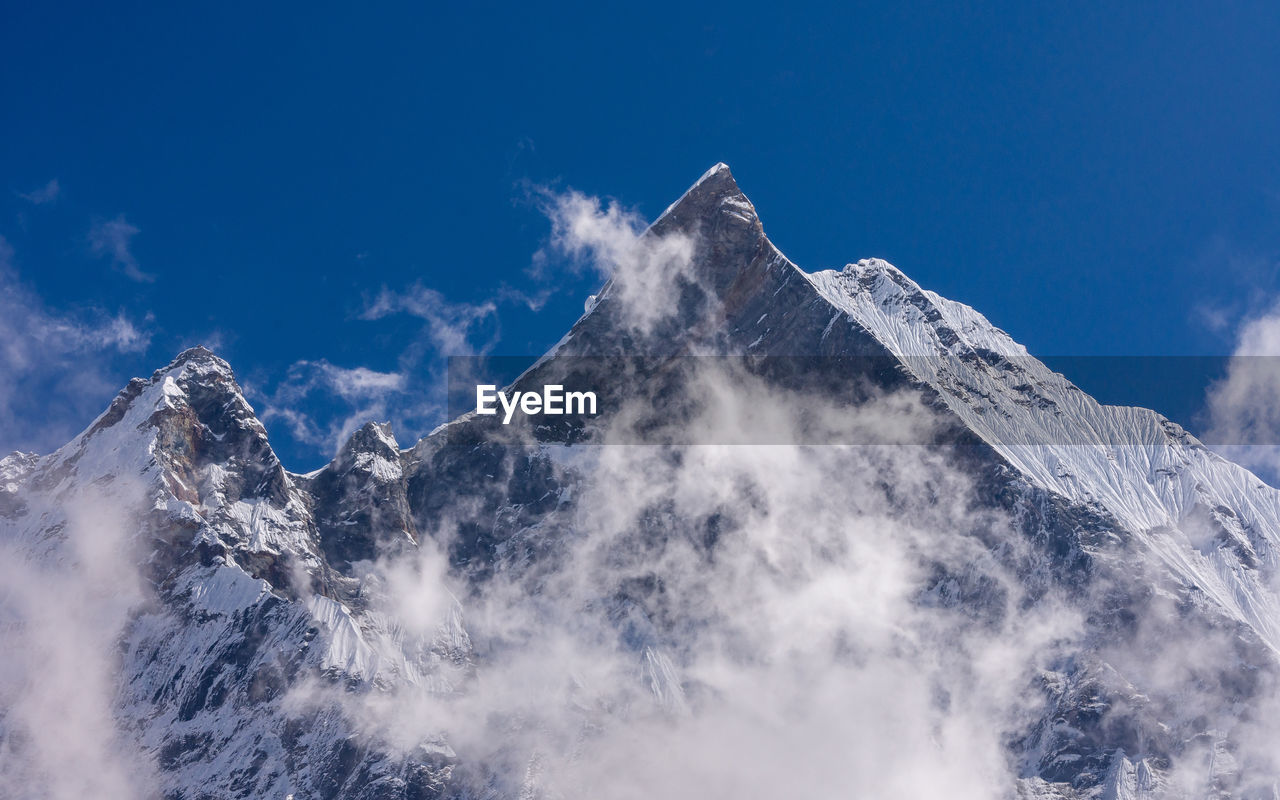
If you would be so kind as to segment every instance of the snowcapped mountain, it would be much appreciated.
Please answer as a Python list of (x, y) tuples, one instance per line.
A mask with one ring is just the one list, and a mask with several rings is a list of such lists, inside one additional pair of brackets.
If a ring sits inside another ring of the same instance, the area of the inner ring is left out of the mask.
[[(40, 566), (93, 557), (104, 547), (130, 554), (151, 592), (118, 620), (122, 654), (113, 706), (133, 748), (145, 749), (167, 797), (330, 796), (357, 772), (368, 786), (378, 778), (405, 786), (430, 786), (448, 766), (374, 763), (368, 744), (354, 742), (342, 721), (320, 714), (286, 715), (279, 704), (284, 689), (309, 673), (369, 682), (391, 673), (401, 680), (449, 682), (446, 675), (466, 670), (466, 635), (443, 629), (437, 649), (406, 653), (405, 641), (356, 625), (350, 579), (330, 566), (325, 554), (349, 552), (360, 528), (360, 499), (381, 500), (387, 476), (376, 459), (386, 450), (381, 429), (371, 425), (358, 434), (333, 464), (334, 480), (349, 498), (347, 515), (335, 518), (303, 488), (307, 481), (284, 471), (226, 363), (200, 348), (188, 351), (147, 380), (134, 379), (90, 428), (58, 452), (42, 458), (16, 454), (3, 460), (5, 502), (4, 541), (21, 559)], [(46, 709), (29, 709), (27, 714), (6, 714), (3, 733), (12, 763), (41, 765)], [(8, 796), (56, 796), (57, 776), (37, 773), (11, 777)], [(105, 530), (103, 517), (121, 519), (122, 532)], [(82, 789), (91, 797), (100, 785), (90, 775)], [(393, 496), (378, 505), (382, 514), (394, 512)], [(411, 536), (388, 522), (386, 536)], [(349, 796), (380, 796), (367, 787)], [(87, 554), (82, 542), (99, 540)]]
[[(13, 454), (0, 461), (0, 538), (8, 561), (5, 634), (23, 654), (0, 677), (0, 724), (6, 797), (93, 796), (111, 776), (114, 796), (182, 798), (675, 797), (1280, 797), (1276, 681), (1280, 641), (1280, 494), (1153, 411), (1100, 405), (973, 310), (923, 289), (881, 259), (807, 274), (776, 249), (726, 166), (715, 166), (641, 235), (609, 250), (615, 273), (567, 335), (513, 385), (516, 389), (567, 378), (601, 388), (605, 412), (581, 428), (498, 426), (469, 413), (402, 451), (387, 425), (366, 424), (323, 470), (299, 476), (282, 467), (225, 361), (198, 347), (147, 379), (134, 379), (86, 431), (52, 455)], [(67, 713), (38, 691), (52, 664), (83, 663), (94, 646), (103, 688)], [(868, 447), (851, 441), (916, 431), (921, 443)], [(57, 721), (68, 714), (95, 740), (96, 760)], [(635, 430), (678, 434), (636, 448)], [(59, 628), (100, 632), (68, 645)], [(72, 575), (70, 603), (53, 576)]]

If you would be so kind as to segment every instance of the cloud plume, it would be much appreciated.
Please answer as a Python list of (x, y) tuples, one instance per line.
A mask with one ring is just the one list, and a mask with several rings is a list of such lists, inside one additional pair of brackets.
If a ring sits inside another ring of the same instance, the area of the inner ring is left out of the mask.
[[(997, 798), (1010, 795), (1017, 773), (1004, 744), (1034, 718), (1045, 700), (1029, 680), (1079, 634), (1081, 619), (1050, 595), (1030, 599), (1009, 565), (1026, 546), (1007, 518), (975, 508), (970, 481), (930, 448), (720, 444), (664, 447), (541, 448), (575, 498), (571, 510), (514, 537), (492, 577), (468, 587), (438, 568), (449, 538), (424, 542), (422, 579), (384, 582), (368, 596), (375, 609), (440, 609), (457, 593), (478, 655), (478, 678), (461, 693), (442, 696), (420, 686), (339, 697), (311, 685), (306, 702), (339, 703), (371, 734), (407, 749), (444, 739), (467, 762), (488, 764), (493, 772), (471, 777), (507, 796), (570, 798), (833, 796), (854, 785), (870, 796)], [(792, 426), (800, 416), (838, 426), (868, 424), (931, 425), (931, 412), (893, 397), (840, 415), (819, 400), (784, 395), (734, 376), (709, 375), (707, 381), (733, 379), (737, 400), (763, 411), (735, 424)], [(702, 414), (730, 427), (736, 420), (714, 393)], [(726, 441), (748, 441), (756, 431), (724, 432)]]
[(130, 279), (139, 282), (154, 282), (155, 276), (142, 270), (132, 250), (132, 240), (141, 230), (130, 222), (121, 214), (112, 219), (99, 219), (92, 223), (88, 236), (91, 251), (94, 255), (109, 259), (114, 266)]
[(1275, 485), (1280, 477), (1280, 304), (1265, 312), (1245, 320), (1238, 331), (1234, 349), (1225, 377), (1208, 388), (1206, 406), (1209, 424), (1204, 438), (1226, 457), (1255, 471)]
[(5, 534), (0, 544), (0, 646), (6, 654), (0, 672), (0, 707), (6, 710), (0, 726), (0, 791), (5, 797), (74, 800), (90, 796), (114, 800), (152, 797), (152, 766), (142, 759), (118, 728), (113, 715), (119, 677), (119, 640), (125, 633), (133, 610), (146, 599), (131, 534), (137, 528), (132, 509), (140, 494), (124, 480), (114, 480), (111, 495), (90, 487), (72, 497), (59, 497), (56, 507), (43, 510), (49, 518), (62, 518), (54, 539), (34, 540)]
[(561, 193), (542, 192), (540, 206), (552, 224), (549, 247), (540, 253), (535, 263), (546, 266), (556, 255), (565, 256), (578, 268), (589, 268), (610, 285), (604, 290), (616, 293), (633, 326), (641, 333), (649, 333), (658, 320), (670, 314), (676, 304), (681, 278), (689, 278), (696, 245), (693, 237), (680, 232), (662, 236), (645, 236), (648, 224), (636, 213), (625, 209), (615, 202), (606, 202), (576, 191)]

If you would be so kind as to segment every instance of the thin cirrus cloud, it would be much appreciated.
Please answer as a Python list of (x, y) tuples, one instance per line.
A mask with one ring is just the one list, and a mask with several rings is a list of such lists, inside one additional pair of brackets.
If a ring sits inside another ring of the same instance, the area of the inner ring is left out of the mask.
[(475, 304), (448, 302), (440, 292), (418, 284), (398, 293), (384, 287), (357, 315), (358, 320), (371, 321), (404, 315), (422, 322), (419, 333), (412, 337), (397, 356), (398, 368), (394, 371), (378, 371), (363, 367), (346, 368), (323, 360), (299, 360), (290, 365), (283, 379), (249, 390), (263, 401), (262, 422), (280, 422), (289, 437), (320, 455), (332, 455), (355, 431), (368, 421), (390, 421), (401, 435), (418, 436), (440, 423), (445, 407), (441, 366), (443, 356), (488, 352), (497, 342), (497, 300), (488, 300)]
[[(424, 321), (423, 333), (437, 353), (444, 355), (472, 354), (477, 348), (474, 339), (477, 330), (487, 321), (496, 319), (497, 303), (491, 300), (475, 304), (449, 302), (439, 291), (417, 284), (402, 292), (394, 292), (384, 287), (372, 302), (368, 304), (358, 318), (365, 320), (377, 320), (399, 314), (406, 314)], [(496, 331), (490, 342), (479, 346), (483, 350), (496, 341)]]
[(283, 379), (266, 391), (250, 391), (266, 400), (260, 417), (264, 423), (281, 422), (294, 440), (324, 454), (331, 454), (364, 423), (371, 420), (386, 420), (402, 407), (406, 380), (401, 373), (376, 371), (364, 367), (344, 368), (324, 360), (314, 361), (302, 360), (291, 365)]
[[(121, 382), (111, 367), (117, 357), (146, 351), (152, 337), (145, 320), (139, 321), (122, 312), (114, 314), (98, 307), (71, 312), (52, 308), (19, 278), (13, 246), (0, 236), (0, 450), (25, 449), (45, 452), (63, 443), (97, 412)], [(30, 420), (40, 420), (40, 425), (30, 425)]]
[(88, 237), (91, 251), (95, 256), (107, 258), (111, 261), (112, 265), (132, 280), (140, 282), (154, 282), (155, 276), (142, 270), (131, 248), (132, 239), (141, 231), (138, 227), (127, 220), (123, 213), (111, 219), (96, 219), (91, 225)]
[(57, 178), (53, 178), (44, 185), (29, 192), (18, 192), (20, 198), (36, 206), (50, 205), (58, 201), (61, 195), (61, 187)]

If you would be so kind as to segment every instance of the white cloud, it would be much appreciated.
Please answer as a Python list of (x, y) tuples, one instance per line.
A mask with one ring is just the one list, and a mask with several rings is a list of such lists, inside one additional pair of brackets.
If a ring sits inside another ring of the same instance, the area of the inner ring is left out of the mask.
[[(1005, 798), (1027, 766), (1013, 761), (1007, 745), (1044, 717), (1043, 681), (1063, 676), (1099, 650), (1121, 698), (1182, 706), (1181, 722), (1204, 716), (1226, 726), (1240, 710), (1223, 682), (1240, 676), (1238, 630), (1187, 632), (1188, 614), (1152, 603), (1130, 639), (1082, 642), (1083, 615), (1104, 601), (1031, 591), (1011, 565), (1044, 563), (1012, 521), (979, 501), (969, 477), (929, 447), (755, 446), (755, 441), (859, 441), (878, 431), (891, 440), (930, 440), (901, 431), (934, 422), (914, 398), (884, 397), (854, 411), (774, 391), (737, 375), (707, 374), (698, 394), (710, 401), (683, 441), (715, 440), (726, 444), (667, 448), (620, 446), (539, 449), (563, 475), (575, 475), (572, 513), (545, 520), (498, 548), (514, 555), (462, 600), (479, 659), (479, 675), (462, 694), (441, 698), (417, 686), (363, 695), (308, 687), (309, 700), (343, 704), (367, 732), (409, 749), (442, 734), (464, 761), (495, 767), (496, 793), (534, 798), (833, 797), (853, 786), (868, 797)], [(671, 309), (673, 276), (688, 276), (694, 241), (647, 238), (642, 220), (618, 207), (574, 193), (548, 199), (553, 249), (611, 280), (621, 315), (643, 331)], [(455, 590), (435, 546), (449, 546), (450, 519), (443, 519), (441, 542), (426, 541), (421, 569), (397, 572), (369, 602), (392, 618), (410, 614), (414, 631), (427, 631)], [(1280, 379), (1237, 365), (1217, 392), (1216, 419), (1232, 437), (1280, 432)], [(1240, 332), (1237, 355), (1280, 355), (1280, 308), (1250, 321)], [(1126, 551), (1126, 574), (1135, 584), (1077, 587), (1101, 594), (1151, 585), (1166, 569)], [(1264, 765), (1277, 733), (1261, 710), (1237, 755)], [(1169, 773), (1172, 784), (1203, 782), (1207, 773), (1190, 750)], [(801, 418), (830, 427), (830, 435), (787, 433)], [(1258, 704), (1267, 711), (1275, 706), (1274, 692), (1262, 690)], [(616, 442), (638, 441), (629, 431), (614, 431)]]
[(129, 510), (143, 495), (116, 479), (111, 497), (94, 490), (70, 497), (58, 496), (58, 506), (44, 513), (66, 521), (55, 537), (36, 541), (7, 538), (0, 544), (0, 644), (5, 656), (0, 662), (0, 707), (5, 708), (0, 749), (0, 792), (4, 797), (73, 800), (90, 797), (118, 800), (150, 796), (154, 782), (151, 768), (117, 727), (113, 715), (118, 684), (119, 644), (134, 610), (145, 600), (131, 536), (137, 525)]
[[(285, 378), (268, 391), (258, 392), (266, 401), (260, 417), (265, 424), (277, 419), (285, 423), (295, 441), (312, 446), (327, 455), (333, 453), (364, 423), (373, 420), (387, 420), (406, 386), (406, 376), (396, 372), (380, 372), (363, 367), (343, 368), (325, 360), (315, 361), (302, 360), (291, 365)], [(320, 403), (323, 409), (315, 411), (306, 410), (316, 398), (329, 401)], [(335, 413), (331, 406), (335, 398), (341, 406)]]
[(550, 286), (531, 292), (527, 292), (504, 284), (497, 290), (496, 299), (500, 303), (523, 306), (527, 309), (534, 312), (540, 311), (550, 298), (554, 291)]
[(88, 238), (91, 250), (94, 255), (109, 258), (114, 266), (119, 269), (130, 279), (140, 282), (151, 282), (155, 280), (155, 276), (145, 272), (141, 269), (131, 249), (132, 239), (140, 232), (139, 228), (131, 223), (122, 214), (110, 220), (95, 220), (91, 225)]
[(1254, 470), (1273, 482), (1280, 476), (1280, 303), (1268, 311), (1245, 320), (1238, 331), (1234, 349), (1225, 377), (1210, 387), (1207, 398), (1209, 425), (1203, 438), (1225, 456)]
[[(929, 448), (721, 444), (667, 448), (626, 446), (545, 450), (565, 476), (578, 476), (573, 515), (546, 521), (507, 546), (512, 553), (555, 548), (532, 565), (517, 557), (462, 598), (469, 630), (480, 656), (478, 678), (461, 694), (443, 698), (414, 687), (362, 696), (307, 688), (308, 701), (344, 704), (364, 730), (408, 749), (441, 734), (466, 762), (484, 761), (497, 769), (497, 794), (546, 798), (832, 797), (855, 785), (868, 797), (1011, 797), (1017, 767), (1008, 761), (1005, 736), (1032, 720), (1043, 699), (1029, 680), (1079, 632), (1080, 619), (1047, 595), (1031, 603), (1005, 563), (1016, 563), (1027, 544), (1001, 514), (976, 510), (969, 480)], [(734, 398), (720, 392), (689, 426), (698, 432), (715, 423), (726, 442), (750, 442), (766, 424), (784, 441), (802, 418), (833, 426), (830, 441), (852, 439), (845, 427), (932, 425), (932, 414), (917, 403), (890, 397), (855, 412), (730, 376), (709, 374), (706, 382), (733, 380)], [(440, 615), (450, 588), (431, 540), (425, 542), (422, 570), (397, 572), (369, 602), (394, 618), (418, 610), (412, 628), (427, 631), (421, 612)], [(945, 594), (966, 586), (983, 588), (969, 606), (953, 604)], [(750, 417), (726, 413), (725, 401), (758, 410)], [(618, 441), (635, 441), (627, 431), (615, 431)]]
[(473, 354), (478, 350), (484, 350), (496, 342), (496, 331), (488, 343), (477, 346), (474, 342), (475, 336), (485, 323), (496, 321), (497, 303), (491, 300), (475, 304), (449, 302), (439, 291), (418, 284), (403, 292), (394, 292), (384, 287), (378, 295), (360, 314), (360, 319), (377, 320), (397, 314), (407, 314), (423, 321), (425, 333), (438, 358)]
[(119, 355), (146, 351), (151, 334), (140, 322), (122, 313), (112, 314), (101, 309), (89, 309), (74, 314), (52, 309), (21, 281), (14, 264), (14, 251), (5, 239), (0, 236), (0, 430), (5, 432), (0, 448), (27, 448), (46, 451), (64, 443), (101, 409), (123, 382), (119, 376), (111, 371), (112, 360)]
[(19, 193), (20, 197), (30, 203), (37, 206), (42, 205), (53, 204), (59, 199), (61, 192), (60, 184), (57, 178), (53, 178), (43, 186), (26, 193)]
[(648, 334), (658, 320), (671, 314), (676, 305), (681, 279), (689, 280), (696, 242), (690, 235), (675, 233), (660, 237), (644, 235), (648, 227), (643, 218), (613, 202), (607, 203), (573, 190), (560, 194), (542, 193), (542, 207), (552, 224), (550, 251), (541, 252), (534, 263), (545, 267), (555, 253), (569, 257), (575, 265), (589, 267), (610, 284), (606, 291), (615, 294), (637, 333)]
[(335, 366), (324, 360), (313, 365), (319, 370), (320, 379), (333, 392), (346, 399), (357, 399), (379, 395), (387, 391), (398, 391), (404, 386), (404, 378), (401, 374), (379, 372), (362, 367), (348, 369)]
[[(532, 292), (501, 285), (490, 298), (474, 303), (451, 301), (437, 290), (418, 283), (400, 292), (385, 287), (359, 311), (358, 320), (377, 321), (403, 314), (423, 322), (420, 334), (407, 342), (399, 357), (398, 381), (371, 385), (359, 393), (344, 389), (355, 377), (337, 375), (337, 368), (322, 362), (297, 362), (278, 386), (260, 392), (265, 401), (264, 421), (275, 419), (284, 422), (295, 439), (327, 453), (339, 446), (348, 434), (370, 419), (391, 419), (402, 433), (421, 434), (445, 420), (444, 364), (447, 357), (489, 354), (501, 339), (500, 307), (513, 304), (538, 312), (554, 291), (554, 282)], [(647, 333), (656, 321), (672, 314), (681, 276), (688, 279), (695, 243), (686, 235), (646, 236), (647, 224), (638, 215), (577, 192), (557, 194), (541, 190), (538, 203), (552, 224), (549, 247), (536, 256), (535, 281), (550, 282), (550, 262), (557, 257), (567, 258), (571, 269), (589, 268), (606, 281), (638, 333)], [(303, 399), (330, 394), (347, 406), (339, 419), (325, 424), (301, 407)]]
[[(332, 454), (365, 422), (390, 420), (399, 434), (419, 435), (441, 423), (445, 414), (444, 367), (447, 356), (481, 354), (490, 350), (498, 342), (497, 299), (473, 304), (450, 302), (434, 289), (417, 284), (400, 293), (385, 288), (359, 312), (358, 319), (371, 322), (402, 314), (422, 321), (421, 334), (409, 338), (398, 357), (398, 370), (382, 373), (362, 367), (344, 368), (325, 361), (299, 361), (290, 366), (283, 380), (250, 390), (263, 399), (262, 421), (283, 421), (293, 439), (327, 456)], [(522, 296), (522, 302), (535, 302)]]

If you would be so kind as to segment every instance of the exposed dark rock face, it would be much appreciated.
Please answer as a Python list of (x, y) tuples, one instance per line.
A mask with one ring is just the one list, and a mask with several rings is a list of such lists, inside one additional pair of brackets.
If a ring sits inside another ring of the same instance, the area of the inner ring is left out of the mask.
[[(1221, 728), (1224, 710), (1247, 723), (1251, 704), (1274, 690), (1279, 625), (1268, 599), (1280, 546), (1280, 499), (1152, 413), (1092, 405), (971, 310), (932, 295), (883, 262), (860, 262), (839, 273), (804, 274), (770, 243), (753, 208), (723, 164), (707, 174), (644, 234), (650, 240), (684, 236), (692, 248), (671, 277), (672, 303), (638, 323), (624, 286), (612, 280), (554, 351), (515, 382), (516, 389), (556, 382), (597, 388), (604, 413), (595, 418), (507, 425), (469, 414), (402, 452), (387, 425), (369, 423), (354, 434), (328, 466), (305, 477), (284, 470), (226, 363), (197, 347), (145, 380), (135, 378), (85, 434), (48, 458), (17, 454), (0, 461), (0, 536), (37, 559), (52, 551), (69, 522), (55, 510), (76, 503), (76, 488), (136, 478), (146, 495), (137, 512), (139, 557), (154, 594), (131, 618), (123, 640), (117, 717), (155, 763), (165, 797), (409, 798), (535, 796), (536, 780), (509, 772), (517, 757), (494, 746), (490, 763), (435, 739), (406, 746), (358, 723), (337, 696), (364, 703), (410, 684), (439, 698), (464, 694), (486, 667), (463, 623), (466, 593), (437, 630), (410, 632), (382, 609), (382, 566), (413, 563), (420, 545), (442, 545), (454, 580), (477, 591), (496, 575), (516, 576), (536, 598), (571, 542), (588, 473), (556, 451), (595, 448), (619, 434), (619, 408), (640, 409), (628, 430), (668, 443), (667, 457), (678, 460), (700, 408), (696, 387), (707, 363), (772, 392), (819, 399), (849, 416), (887, 396), (908, 396), (930, 415), (930, 436), (912, 445), (934, 468), (967, 476), (972, 514), (939, 535), (980, 542), (990, 563), (961, 565), (925, 554), (919, 606), (957, 611), (964, 624), (999, 627), (1012, 603), (995, 570), (1018, 577), (1017, 614), (1050, 597), (1064, 598), (1085, 620), (1076, 648), (1040, 674), (1025, 676), (1045, 702), (1039, 714), (1008, 736), (1009, 762), (1026, 797), (1142, 797), (1169, 790), (1170, 767), (1194, 753), (1227, 754), (1206, 768), (1206, 785), (1219, 796), (1270, 797), (1264, 763), (1248, 763), (1240, 736)], [(619, 641), (651, 665), (652, 692), (666, 708), (694, 695), (654, 653), (660, 646), (678, 656), (693, 622), (680, 616), (661, 571), (643, 569), (679, 540), (710, 570), (723, 544), (750, 523), (733, 504), (689, 518), (663, 497), (651, 503), (615, 558), (634, 567), (631, 580), (601, 590)], [(1134, 666), (1113, 656), (1141, 639), (1158, 656), (1162, 638), (1224, 643), (1223, 657), (1204, 661), (1186, 678), (1200, 687), (1194, 703), (1166, 685), (1145, 685)], [(1134, 456), (1084, 444), (1103, 466), (1046, 438), (1021, 449), (1007, 439), (1033, 422), (1050, 430), (1115, 425), (1144, 434), (1163, 455)], [(882, 484), (865, 487), (882, 507), (906, 518), (933, 499), (903, 492), (887, 469)], [(1012, 521), (1014, 544), (985, 526), (991, 517)], [(816, 423), (804, 446), (822, 447), (824, 427)], [(750, 506), (752, 487), (731, 494)]]
[(354, 434), (331, 464), (306, 483), (306, 488), (315, 501), (315, 513), (324, 555), (330, 565), (346, 574), (350, 574), (352, 562), (372, 561), (386, 554), (393, 554), (401, 548), (416, 546), (416, 533), (407, 497), (400, 450), (388, 425), (370, 422)]

